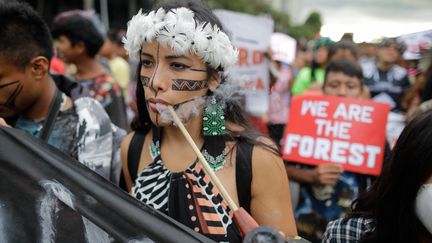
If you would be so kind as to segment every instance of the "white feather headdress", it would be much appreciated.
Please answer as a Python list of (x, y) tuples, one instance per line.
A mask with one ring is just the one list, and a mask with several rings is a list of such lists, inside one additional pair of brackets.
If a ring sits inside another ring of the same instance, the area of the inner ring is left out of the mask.
[(194, 13), (189, 9), (182, 7), (165, 12), (162, 8), (144, 15), (141, 10), (128, 22), (128, 27), (126, 35), (123, 40), (125, 48), (130, 58), (135, 60), (139, 60), (140, 51), (144, 42), (150, 43), (155, 37), (159, 43), (167, 43), (177, 55), (183, 55), (189, 51), (198, 56), (212, 67), (216, 69), (220, 67), (226, 69), (237, 62), (238, 50), (233, 47), (227, 35), (216, 26), (212, 26), (208, 23), (201, 23), (194, 19)]

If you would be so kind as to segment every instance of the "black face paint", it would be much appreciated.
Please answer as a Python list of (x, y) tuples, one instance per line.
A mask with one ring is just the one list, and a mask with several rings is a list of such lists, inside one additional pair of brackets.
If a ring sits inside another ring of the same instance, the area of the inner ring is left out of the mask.
[(17, 81), (14, 81), (0, 85), (0, 89), (3, 88), (4, 88), (11, 85), (18, 83), (19, 83), (19, 80), (15, 80)]
[(16, 84), (15, 90), (12, 92), (4, 104), (0, 104), (0, 106), (5, 106), (11, 108), (15, 108), (15, 102), (17, 97), (21, 92), (23, 88), (23, 87), (19, 80), (17, 80), (1, 85), (0, 84), (0, 89), (3, 88), (7, 87), (11, 85), (15, 85)]
[(158, 90), (154, 88), (154, 82), (155, 76), (157, 72), (159, 66), (160, 56), (159, 58), (160, 52), (160, 45), (158, 42), (157, 46), (156, 61), (155, 68), (153, 72), (152, 76), (150, 80), (150, 86), (155, 92), (155, 98), (157, 95)]
[(141, 74), (140, 79), (141, 83), (143, 87), (149, 87), (150, 82), (150, 78), (142, 75)]
[(172, 90), (179, 91), (195, 91), (203, 89), (208, 87), (208, 81), (206, 80), (193, 80), (177, 79), (173, 79), (172, 88)]

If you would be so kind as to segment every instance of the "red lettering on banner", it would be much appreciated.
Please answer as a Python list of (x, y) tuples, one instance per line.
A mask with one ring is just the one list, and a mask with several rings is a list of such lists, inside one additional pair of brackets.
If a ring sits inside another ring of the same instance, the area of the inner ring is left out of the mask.
[(258, 80), (249, 80), (244, 82), (244, 88), (247, 90), (264, 90), (265, 88), (265, 84), (261, 78), (256, 79)]
[(253, 57), (252, 63), (255, 65), (257, 65), (263, 63), (264, 57), (264, 52), (260, 51), (253, 51), (252, 55)]
[(246, 66), (248, 65), (247, 61), (248, 57), (248, 50), (245, 48), (239, 48), (238, 51), (239, 49), (238, 65), (241, 66)]
[(237, 61), (238, 66), (261, 65), (264, 61), (265, 55), (266, 54), (262, 51), (258, 50), (249, 50), (246, 48), (238, 48), (239, 51), (238, 62)]
[(295, 162), (313, 165), (318, 165), (322, 163), (335, 163), (343, 165), (345, 170), (364, 174), (378, 175), (381, 171), (384, 154), (385, 133), (386, 121), (389, 110), (389, 106), (369, 101), (364, 101), (352, 99), (335, 97), (313, 96), (295, 96), (292, 100), (290, 112), (290, 118), (285, 130), (284, 143), (282, 151), (284, 159)]
[(257, 81), (256, 88), (255, 86), (256, 90), (261, 90), (265, 89), (265, 85), (262, 79), (260, 77)]

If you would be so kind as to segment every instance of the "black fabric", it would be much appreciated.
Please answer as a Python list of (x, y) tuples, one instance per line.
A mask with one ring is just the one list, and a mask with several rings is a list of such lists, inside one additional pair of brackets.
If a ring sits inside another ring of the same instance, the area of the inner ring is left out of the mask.
[(0, 227), (0, 238), (2, 243), (19, 242), (130, 242), (135, 239), (139, 241), (143, 240), (147, 237), (156, 242), (213, 242), (163, 214), (139, 202), (77, 161), (63, 154), (53, 147), (34, 137), (19, 130), (0, 127)]
[(252, 157), (253, 145), (246, 142), (239, 141), (237, 146), (236, 165), (236, 177), (237, 191), (240, 207), (242, 207), (250, 214), (251, 195), (252, 173)]
[(422, 103), (431, 99), (432, 99), (432, 71), (431, 74), (429, 77), (427, 77), (424, 88), (423, 89), (421, 97), (421, 103)]
[(56, 91), (54, 99), (51, 104), (49, 110), (48, 115), (44, 123), (43, 127), (41, 131), (40, 138), (41, 139), (48, 142), (48, 138), (51, 132), (57, 116), (60, 110), (62, 101), (62, 94), (57, 88)]
[(79, 84), (71, 79), (70, 79), (63, 75), (51, 74), (51, 75), (59, 90), (66, 94), (69, 97), (71, 97), (71, 91), (77, 87), (78, 85)]
[(119, 90), (121, 94), (120, 96), (116, 95), (115, 91), (111, 88), (110, 93), (110, 94), (112, 98), (112, 102), (105, 107), (105, 109), (111, 120), (113, 124), (127, 131), (131, 130), (130, 129), (129, 125), (127, 120), (126, 105), (123, 94), (121, 89)]
[(128, 159), (127, 157), (128, 163), (128, 167), (130, 174), (132, 182), (133, 183), (137, 177), (138, 169), (139, 164), (142, 150), (144, 143), (145, 138), (145, 134), (143, 134), (138, 131), (136, 131), (133, 136), (131, 140), (130, 145), (128, 149)]
[[(239, 198), (240, 207), (243, 207), (250, 214), (251, 193), (252, 173), (252, 155), (253, 145), (246, 142), (238, 141), (236, 160), (236, 182), (238, 198)], [(138, 171), (138, 167), (142, 149), (144, 143), (145, 135), (136, 131), (131, 140), (128, 150), (128, 167), (131, 177), (133, 183), (137, 176)], [(126, 186), (123, 173), (121, 173), (120, 187), (126, 190)]]
[(282, 145), (283, 134), (284, 135), (285, 124), (269, 124), (267, 125), (269, 132), (270, 138), (277, 144), (280, 149)]

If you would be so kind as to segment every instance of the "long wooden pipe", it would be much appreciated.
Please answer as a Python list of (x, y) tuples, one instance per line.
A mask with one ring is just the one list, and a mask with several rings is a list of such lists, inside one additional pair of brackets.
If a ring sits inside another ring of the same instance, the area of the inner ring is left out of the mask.
[(168, 105), (168, 109), (173, 118), (175, 123), (178, 127), (196, 154), (201, 164), (207, 175), (209, 175), (213, 184), (217, 187), (222, 196), (226, 201), (231, 210), (233, 210), (234, 220), (238, 227), (243, 237), (256, 228), (259, 227), (258, 223), (246, 211), (242, 207), (238, 207), (226, 190), (206, 160), (188, 132), (178, 117), (172, 106)]

